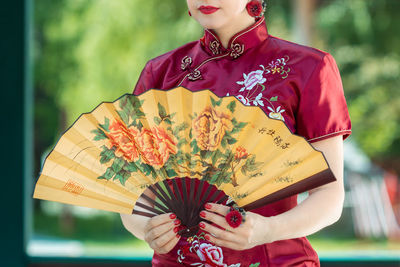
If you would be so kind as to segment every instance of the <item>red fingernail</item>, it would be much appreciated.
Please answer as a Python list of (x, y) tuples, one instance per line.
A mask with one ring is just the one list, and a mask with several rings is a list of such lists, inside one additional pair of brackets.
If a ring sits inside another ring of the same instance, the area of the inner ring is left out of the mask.
[(172, 219), (175, 219), (176, 217), (176, 215), (174, 214), (170, 214), (170, 216), (168, 216)]
[(174, 233), (177, 233), (179, 229), (179, 227), (176, 227), (173, 229)]
[(205, 218), (206, 217), (206, 213), (203, 211), (200, 212), (200, 217)]
[(175, 225), (179, 225), (181, 223), (179, 219), (176, 219), (174, 222)]
[(212, 205), (208, 203), (206, 203), (205, 206), (206, 209), (211, 209), (212, 207)]
[(181, 236), (178, 234), (176, 234), (176, 238), (177, 236), (178, 240)]
[(200, 222), (199, 225), (200, 228), (204, 229), (205, 228), (205, 224), (202, 222)]
[(209, 241), (210, 239), (211, 238), (207, 235), (205, 235), (205, 239)]

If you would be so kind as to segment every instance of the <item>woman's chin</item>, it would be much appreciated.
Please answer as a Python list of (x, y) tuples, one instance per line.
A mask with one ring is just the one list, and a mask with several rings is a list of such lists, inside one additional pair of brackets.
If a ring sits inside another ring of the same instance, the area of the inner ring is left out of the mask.
[(209, 29), (216, 29), (220, 28), (223, 24), (223, 22), (215, 19), (209, 18), (201, 18), (197, 20), (200, 25), (204, 28)]

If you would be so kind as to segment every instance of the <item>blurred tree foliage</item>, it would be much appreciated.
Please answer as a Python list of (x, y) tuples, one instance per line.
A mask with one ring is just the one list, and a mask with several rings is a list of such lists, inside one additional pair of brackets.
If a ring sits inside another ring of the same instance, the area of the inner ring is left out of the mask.
[[(195, 21), (188, 16), (186, 4), (184, 0), (111, 0), (35, 0), (35, 36), (36, 152), (37, 157), (55, 141), (55, 127), (62, 131), (76, 119), (80, 114), (91, 110), (102, 101), (112, 101), (124, 93), (131, 92), (146, 61), (161, 54), (200, 37), (203, 32)], [(400, 37), (397, 33), (400, 19), (396, 14), (400, 7), (400, 0), (319, 0), (316, 18), (318, 48), (329, 51), (335, 56), (341, 71), (353, 124), (353, 137), (368, 155), (380, 162), (398, 161), (400, 157), (400, 96), (396, 93), (399, 87), (400, 61)], [(267, 23), (271, 34), (290, 40), (291, 8), (291, 0), (268, 0)]]
[(399, 32), (400, 18), (397, 13), (400, 8), (400, 0), (381, 0), (377, 1), (371, 0), (330, 0), (321, 2), (318, 12), (317, 25), (319, 31), (317, 35), (326, 43), (326, 49), (334, 55), (341, 70), (346, 95), (353, 126), (353, 137), (360, 145), (363, 150), (378, 163), (387, 168), (394, 169), (400, 174), (400, 62), (400, 37)]
[[(141, 71), (148, 60), (182, 45), (201, 37), (203, 31), (199, 25), (188, 16), (186, 2), (182, 0), (111, 0), (35, 0), (35, 83), (35, 147), (36, 159), (41, 158), (41, 153), (53, 145), (62, 131), (80, 115), (93, 109), (102, 101), (112, 101), (123, 94), (132, 92)], [(280, 36), (288, 37), (288, 17), (289, 0), (284, 0), (270, 9), (275, 18), (271, 23)], [(36, 169), (38, 173), (40, 165), (37, 161)]]

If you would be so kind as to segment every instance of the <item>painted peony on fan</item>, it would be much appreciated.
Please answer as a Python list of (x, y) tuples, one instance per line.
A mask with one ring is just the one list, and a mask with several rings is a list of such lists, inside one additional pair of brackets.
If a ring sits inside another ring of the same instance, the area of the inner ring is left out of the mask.
[(233, 97), (218, 97), (208, 90), (193, 92), (181, 87), (166, 91), (153, 89), (138, 96), (127, 94), (112, 103), (102, 103), (90, 113), (83, 114), (62, 136), (53, 150), (47, 157), (35, 189), (34, 197), (42, 199), (122, 213), (133, 213), (149, 216), (170, 212), (174, 212), (187, 228), (181, 234), (191, 235), (197, 233), (197, 225), (200, 220), (198, 215), (205, 202), (227, 203), (233, 202), (249, 210), (336, 180), (322, 154), (317, 151), (302, 137), (292, 134), (282, 121), (268, 118), (261, 108), (246, 106)]

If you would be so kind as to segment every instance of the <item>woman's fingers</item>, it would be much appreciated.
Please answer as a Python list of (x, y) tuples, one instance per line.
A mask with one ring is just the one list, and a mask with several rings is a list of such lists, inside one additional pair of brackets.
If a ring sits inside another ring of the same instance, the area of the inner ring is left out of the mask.
[(222, 247), (230, 248), (233, 249), (240, 250), (241, 247), (239, 243), (235, 242), (231, 242), (230, 240), (226, 240), (222, 239), (219, 237), (215, 237), (209, 234), (205, 235), (206, 240), (217, 246)]
[(157, 253), (162, 254), (168, 253), (168, 252), (172, 250), (179, 240), (180, 236), (174, 231), (168, 231), (153, 241), (150, 245)]
[(234, 227), (233, 229), (228, 223), (225, 218), (226, 214), (228, 214), (230, 208), (226, 206), (213, 203), (214, 204), (208, 203), (205, 206), (206, 210), (201, 211), (200, 213), (200, 217), (216, 224), (225, 229), (229, 231), (234, 231)]
[(169, 214), (165, 214), (156, 216), (150, 219), (145, 229), (145, 240), (150, 246), (152, 248), (156, 251), (158, 251), (164, 246), (172, 239), (174, 238), (176, 231), (174, 233), (174, 229), (179, 226), (180, 222), (176, 217), (177, 216)]
[(172, 222), (175, 220), (176, 220), (176, 215), (175, 215), (171, 213), (165, 213), (167, 214), (163, 214), (152, 217), (148, 222), (148, 223), (145, 228), (146, 233), (147, 232), (152, 229), (163, 224), (167, 223)]
[(206, 202), (205, 207), (207, 211), (211, 211), (220, 215), (224, 217), (226, 216), (226, 215), (229, 211), (230, 207), (224, 205), (213, 203), (207, 203)]
[(151, 229), (147, 232), (145, 236), (145, 240), (151, 242), (156, 239), (168, 232), (173, 230), (175, 226), (176, 225), (172, 222), (167, 222), (167, 223), (157, 226)]
[(228, 240), (233, 242), (237, 241), (234, 239), (237, 239), (235, 235), (232, 232), (223, 230), (217, 227), (202, 221), (202, 222), (199, 223), (200, 228), (205, 231), (211, 234), (219, 239)]

